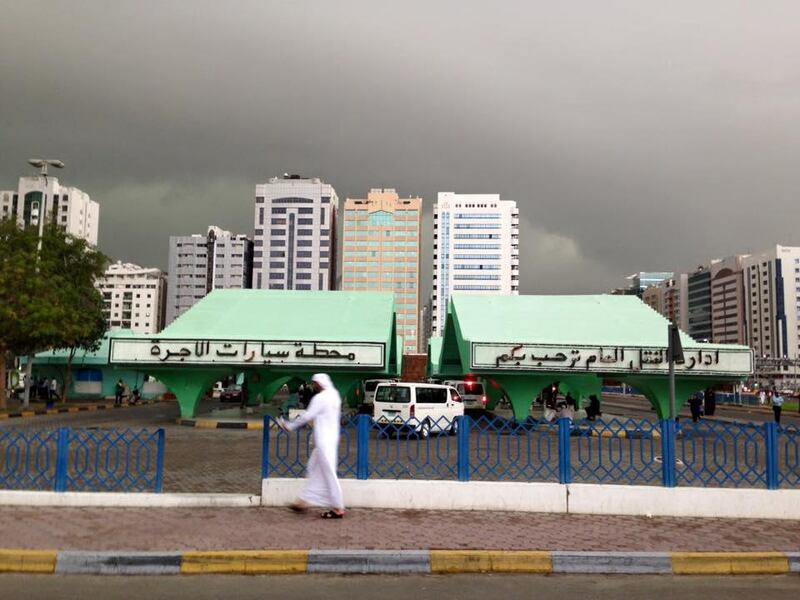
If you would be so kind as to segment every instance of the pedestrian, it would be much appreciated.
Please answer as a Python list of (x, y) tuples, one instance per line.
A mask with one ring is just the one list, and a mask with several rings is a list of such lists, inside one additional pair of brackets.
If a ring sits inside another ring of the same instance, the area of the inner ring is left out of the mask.
[(589, 404), (586, 410), (588, 420), (594, 421), (597, 417), (601, 415), (600, 403), (597, 395), (593, 394), (589, 396)]
[(774, 415), (774, 419), (776, 423), (780, 424), (781, 413), (784, 400), (783, 396), (776, 389), (773, 393), (772, 400), (772, 406)]
[(50, 382), (49, 392), (49, 400), (51, 403), (59, 398), (58, 389), (58, 381), (54, 376)]
[(136, 405), (139, 401), (141, 397), (140, 391), (139, 391), (138, 387), (134, 387), (134, 388), (131, 393), (131, 404)]
[(763, 406), (764, 405), (766, 404), (766, 393), (762, 388), (759, 393), (759, 404)]
[(715, 412), (716, 402), (716, 398), (715, 393), (713, 389), (709, 387), (705, 390), (704, 395), (704, 414), (708, 416), (713, 416)]
[(696, 423), (700, 420), (701, 410), (702, 405), (704, 396), (703, 397), (703, 392), (699, 392), (690, 397), (689, 402), (690, 410), (693, 422)]
[(312, 376), (312, 386), (316, 393), (312, 398), (306, 411), (299, 417), (291, 421), (278, 419), (278, 425), (286, 431), (293, 431), (309, 423), (313, 423), (313, 435), (314, 447), (308, 462), (306, 484), (300, 496), (289, 508), (296, 512), (305, 512), (312, 506), (318, 506), (327, 509), (319, 515), (324, 519), (341, 519), (345, 513), (341, 487), (337, 475), (339, 438), (341, 425), (341, 397), (327, 374), (319, 373)]
[(125, 388), (125, 384), (121, 378), (120, 378), (116, 384), (115, 389), (115, 401), (114, 406), (122, 406), (122, 399), (124, 394)]

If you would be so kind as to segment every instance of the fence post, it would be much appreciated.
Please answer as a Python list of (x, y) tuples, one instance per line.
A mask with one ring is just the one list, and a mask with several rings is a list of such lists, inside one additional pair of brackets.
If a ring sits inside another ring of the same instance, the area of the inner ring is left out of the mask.
[(369, 439), (371, 427), (371, 419), (370, 415), (364, 414), (359, 414), (357, 418), (357, 456), (356, 475), (358, 480), (364, 480), (369, 478)]
[(164, 461), (165, 439), (165, 431), (162, 427), (157, 430), (157, 453), (156, 476), (155, 489), (156, 493), (161, 493), (163, 486), (163, 471)]
[(768, 489), (774, 490), (779, 488), (779, 471), (778, 448), (778, 442), (777, 438), (778, 432), (778, 425), (774, 422), (766, 422), (764, 425), (764, 431), (766, 450), (766, 481)]
[(57, 430), (56, 467), (54, 490), (57, 492), (65, 492), (67, 488), (67, 476), (69, 461), (69, 447), (70, 429), (63, 427)]
[(262, 439), (262, 464), (261, 473), (262, 479), (267, 479), (269, 476), (269, 457), (270, 443), (271, 421), (271, 415), (265, 415), (264, 418), (263, 434)]
[(559, 462), (559, 480), (561, 484), (567, 484), (571, 483), (571, 448), (570, 441), (571, 423), (570, 419), (562, 417), (558, 419), (558, 440)]
[(459, 481), (469, 481), (471, 468), (470, 461), (470, 434), (471, 418), (467, 416), (455, 416), (457, 427), (457, 473)]
[(675, 421), (671, 419), (661, 419), (660, 424), (662, 455), (662, 485), (665, 487), (676, 487), (676, 451), (675, 447), (676, 433)]

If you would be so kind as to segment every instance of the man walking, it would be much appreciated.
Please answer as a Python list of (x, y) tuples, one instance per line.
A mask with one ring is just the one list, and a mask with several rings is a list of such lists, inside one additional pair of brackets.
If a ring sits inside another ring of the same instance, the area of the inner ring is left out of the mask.
[(780, 421), (783, 403), (784, 403), (784, 399), (777, 389), (773, 391), (772, 401), (772, 405), (774, 417), (776, 423), (780, 424)]
[(125, 385), (122, 379), (119, 379), (115, 387), (115, 406), (121, 406), (124, 393), (125, 389)]
[(296, 512), (305, 512), (311, 506), (319, 506), (327, 508), (320, 516), (324, 519), (341, 519), (345, 513), (341, 487), (337, 476), (339, 436), (341, 425), (341, 397), (327, 374), (320, 373), (313, 376), (312, 385), (316, 393), (312, 398), (305, 412), (298, 419), (288, 422), (278, 418), (278, 425), (286, 431), (293, 431), (313, 421), (313, 433), (314, 447), (308, 462), (306, 484), (298, 500), (289, 507)]

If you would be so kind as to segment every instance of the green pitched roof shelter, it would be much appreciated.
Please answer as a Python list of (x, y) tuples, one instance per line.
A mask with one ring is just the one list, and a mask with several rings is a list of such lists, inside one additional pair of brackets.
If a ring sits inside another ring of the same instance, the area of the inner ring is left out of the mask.
[[(636, 387), (646, 395), (663, 419), (669, 414), (667, 343), (669, 322), (636, 297), (607, 295), (553, 296), (478, 296), (454, 295), (449, 306), (443, 339), (431, 341), (431, 374), (437, 377), (458, 376), (468, 373), (478, 374), (501, 386), (510, 397), (517, 420), (526, 417), (531, 403), (544, 386), (559, 380), (561, 389), (583, 397), (600, 393), (603, 378), (617, 379)], [(699, 343), (683, 332), (681, 338), (686, 362), (676, 366), (676, 396), (682, 404), (692, 392), (724, 382), (743, 380), (752, 373), (752, 351), (746, 346)]]
[[(253, 399), (259, 393), (268, 399), (283, 385), (291, 381), (308, 380), (314, 372), (328, 372), (344, 396), (360, 379), (395, 375), (400, 372), (402, 358), (396, 332), (393, 294), (388, 292), (288, 291), (264, 290), (214, 290), (159, 334), (112, 341), (109, 358), (111, 364), (142, 368), (154, 374), (175, 393), (181, 406), (182, 416), (194, 416), (200, 397), (214, 382), (234, 373), (243, 371), (247, 374), (248, 392)], [(355, 404), (355, 397), (349, 393), (348, 399)]]

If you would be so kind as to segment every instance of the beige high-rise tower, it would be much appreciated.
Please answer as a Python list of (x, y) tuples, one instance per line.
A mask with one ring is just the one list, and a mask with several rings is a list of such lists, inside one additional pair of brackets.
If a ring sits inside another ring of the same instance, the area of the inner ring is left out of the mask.
[(397, 333), (404, 337), (403, 349), (405, 353), (423, 352), (427, 349), (420, 349), (419, 314), (419, 281), (422, 198), (400, 198), (394, 189), (371, 189), (366, 199), (346, 199), (344, 210), (342, 269), (342, 291), (394, 291), (397, 316)]

